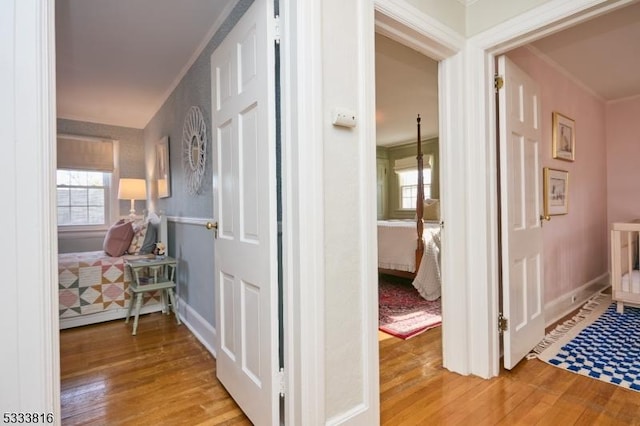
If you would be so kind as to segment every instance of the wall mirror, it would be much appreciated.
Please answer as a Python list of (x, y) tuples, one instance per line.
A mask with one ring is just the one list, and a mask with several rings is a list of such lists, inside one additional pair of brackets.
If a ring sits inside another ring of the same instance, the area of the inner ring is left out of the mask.
[(186, 116), (183, 128), (183, 160), (185, 171), (185, 177), (188, 192), (192, 195), (199, 193), (205, 171), (206, 163), (207, 140), (206, 133), (206, 125), (200, 108), (196, 106), (192, 106)]

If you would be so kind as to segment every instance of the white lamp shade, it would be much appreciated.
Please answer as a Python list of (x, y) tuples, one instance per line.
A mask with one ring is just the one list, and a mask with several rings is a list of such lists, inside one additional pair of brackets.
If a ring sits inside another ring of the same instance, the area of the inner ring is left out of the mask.
[(125, 200), (146, 200), (146, 179), (121, 178), (119, 181), (118, 198)]

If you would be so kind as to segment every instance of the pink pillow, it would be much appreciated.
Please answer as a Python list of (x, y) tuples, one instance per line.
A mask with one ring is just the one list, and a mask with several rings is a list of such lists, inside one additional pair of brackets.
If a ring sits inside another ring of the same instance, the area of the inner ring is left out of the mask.
[(126, 222), (123, 218), (110, 227), (105, 237), (103, 245), (103, 249), (109, 256), (116, 257), (122, 256), (126, 252), (130, 245), (134, 234), (133, 228), (130, 222)]

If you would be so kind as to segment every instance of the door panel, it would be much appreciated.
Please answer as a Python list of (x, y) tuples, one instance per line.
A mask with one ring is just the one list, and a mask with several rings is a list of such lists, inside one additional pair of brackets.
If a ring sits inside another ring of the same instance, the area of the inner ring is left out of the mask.
[(258, 227), (259, 212), (258, 197), (258, 185), (259, 181), (258, 170), (258, 159), (257, 154), (258, 150), (257, 109), (255, 105), (251, 105), (250, 109), (240, 114), (239, 118), (241, 135), (240, 139), (241, 161), (242, 172), (240, 173), (241, 211), (242, 223), (241, 221), (242, 237), (245, 242), (259, 242)]
[(220, 291), (220, 299), (222, 302), (220, 318), (219, 325), (219, 335), (221, 339), (221, 343), (218, 347), (222, 349), (231, 360), (235, 360), (235, 318), (234, 307), (235, 307), (233, 291), (234, 285), (234, 280), (232, 276), (222, 273), (221, 272), (220, 277), (221, 288)]
[(275, 67), (272, 30), (272, 3), (265, 0), (256, 0), (227, 37), (211, 56), (212, 88), (212, 125), (215, 138), (214, 203), (219, 230), (215, 251), (217, 318), (217, 376), (234, 399), (254, 424), (278, 424), (279, 402), (276, 376), (278, 372), (277, 244), (275, 133)]
[(538, 85), (532, 79), (505, 57), (498, 57), (499, 73), (503, 76), (504, 85), (499, 94), (500, 152), (501, 182), (502, 287), (503, 314), (508, 320), (508, 327), (504, 334), (504, 366), (508, 369), (513, 368), (544, 336), (542, 239), (541, 214), (541, 169), (539, 160), (541, 133), (539, 123), (540, 109)]
[(234, 199), (235, 197), (233, 181), (236, 175), (236, 169), (234, 159), (234, 147), (232, 121), (229, 121), (220, 125), (217, 130), (218, 154), (218, 174), (220, 185), (217, 199), (218, 203), (219, 223), (219, 237), (232, 239), (234, 236)]

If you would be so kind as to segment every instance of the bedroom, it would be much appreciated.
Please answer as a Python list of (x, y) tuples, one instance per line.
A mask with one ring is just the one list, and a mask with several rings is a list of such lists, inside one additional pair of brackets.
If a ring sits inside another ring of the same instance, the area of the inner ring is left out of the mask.
[[(217, 3), (214, 7), (206, 7), (200, 2), (184, 5), (168, 13), (149, 15), (146, 4), (128, 5), (126, 13), (99, 3), (95, 5), (79, 2), (57, 1), (56, 6), (58, 25), (58, 132), (117, 141), (116, 166), (113, 176), (113, 185), (121, 178), (136, 178), (154, 182), (155, 154), (156, 146), (164, 136), (169, 138), (169, 166), (171, 170), (170, 197), (159, 198), (157, 188), (151, 184), (142, 200), (136, 200), (134, 206), (139, 215), (145, 210), (169, 212), (168, 225), (169, 253), (184, 260), (177, 277), (179, 282), (178, 304), (182, 316), (207, 347), (213, 352), (215, 310), (213, 306), (212, 263), (206, 259), (213, 259), (213, 239), (204, 226), (212, 219), (211, 167), (206, 167), (200, 191), (190, 195), (186, 187), (187, 176), (182, 164), (182, 139), (183, 123), (191, 105), (200, 105), (206, 116), (210, 110), (210, 99), (207, 91), (194, 89), (208, 84), (209, 74), (202, 66), (219, 41), (207, 43), (222, 24), (236, 2)], [(121, 29), (112, 24), (124, 13), (130, 16), (132, 24), (137, 21), (148, 27), (163, 28), (189, 21), (190, 32), (180, 31), (180, 38), (168, 31), (138, 32), (139, 44), (145, 52), (119, 49), (133, 29), (120, 20)], [(59, 245), (61, 253), (101, 249), (105, 230), (90, 232), (60, 232)], [(112, 190), (110, 203), (116, 207), (107, 218), (108, 225), (129, 211), (129, 200), (118, 200), (116, 191)], [(171, 57), (162, 46), (172, 42)], [(92, 37), (95, 30), (101, 37)], [(153, 87), (163, 87), (161, 93)], [(97, 17), (112, 16), (111, 20)], [(112, 52), (102, 56), (101, 51)]]
[[(215, 299), (213, 282), (214, 234), (205, 225), (213, 221), (212, 156), (210, 149), (199, 192), (190, 193), (187, 183), (189, 175), (183, 160), (183, 133), (184, 123), (193, 105), (199, 106), (210, 123), (211, 93), (203, 88), (210, 85), (209, 58), (223, 37), (247, 8), (251, 2), (168, 2), (161, 13), (149, 14), (157, 2), (81, 2), (60, 0), (56, 2), (58, 135), (73, 135), (71, 142), (112, 145), (114, 159), (111, 172), (105, 174), (104, 226), (87, 227), (61, 226), (58, 235), (58, 248), (63, 257), (65, 253), (102, 250), (107, 227), (128, 214), (131, 202), (139, 216), (146, 210), (169, 213), (168, 225), (163, 228), (167, 236), (157, 238), (168, 245), (168, 254), (178, 259), (176, 282), (178, 314), (184, 324), (210, 353), (215, 355)], [(107, 268), (86, 287), (76, 279), (69, 279), (69, 288), (60, 289), (60, 329), (117, 319), (125, 323), (128, 273), (120, 259)], [(118, 200), (119, 178), (133, 178), (155, 183), (156, 148), (166, 136), (169, 144), (170, 196), (164, 198), (152, 184), (132, 201), (125, 196)], [(157, 311), (161, 308), (159, 295), (145, 291), (141, 313)], [(68, 370), (63, 370), (64, 396), (84, 390), (83, 384), (69, 379)], [(88, 268), (61, 270), (62, 275), (86, 277), (95, 264)], [(135, 320), (124, 326), (130, 335), (137, 328), (138, 334), (145, 332), (144, 325), (137, 326)], [(136, 37), (138, 42), (122, 49), (128, 37)], [(73, 404), (67, 403), (65, 413), (73, 412)], [(82, 165), (72, 168), (83, 173)], [(69, 351), (62, 347), (60, 351), (68, 356)], [(69, 189), (61, 185), (58, 192)]]
[[(405, 340), (441, 324), (439, 289), (441, 284), (439, 268), (440, 232), (439, 202), (440, 186), (438, 138), (438, 62), (377, 32), (375, 36), (376, 60), (376, 171), (378, 236), (379, 298), (381, 302), (379, 307), (381, 340), (393, 335)], [(423, 169), (423, 196), (430, 203), (423, 206), (423, 233), (426, 242), (421, 254), (416, 254), (416, 205), (418, 184), (416, 139), (418, 113), (420, 117), (420, 134)], [(416, 263), (425, 267), (416, 270)]]
[[(478, 175), (477, 171), (472, 168), (469, 172), (470, 176), (475, 177), (481, 178), (482, 176), (482, 174)], [(484, 277), (478, 277), (479, 283), (478, 282), (478, 287), (480, 287), (480, 292), (482, 289), (482, 282), (484, 279)], [(482, 242), (481, 241), (477, 241), (476, 245), (474, 245), (470, 248), (473, 249), (477, 248), (477, 246), (481, 246), (482, 244)], [(327, 240), (330, 242), (334, 240), (332, 239), (338, 239), (332, 235), (334, 234), (332, 232), (331, 238), (334, 238)], [(463, 265), (467, 263), (463, 260), (461, 260), (461, 265)], [(464, 159), (464, 155), (463, 154), (460, 158), (460, 162), (461, 161)], [(465, 143), (465, 139), (461, 139), (461, 143)], [(350, 168), (352, 166), (352, 162), (350, 160), (349, 165)], [(339, 229), (335, 230), (339, 232), (343, 230), (339, 228), (338, 228)], [(476, 318), (477, 315), (473, 315), (470, 317), (475, 318)], [(482, 192), (479, 197), (477, 198), (482, 198)], [(351, 205), (347, 206), (347, 207), (351, 208), (352, 207)], [(333, 365), (330, 361), (329, 364), (329, 365)], [(332, 275), (331, 277), (327, 277), (329, 278), (333, 278)], [(342, 147), (345, 144), (341, 144)], [(464, 267), (462, 266), (460, 267), (464, 269)], [(472, 186), (475, 188), (477, 186)], [(356, 215), (356, 213), (355, 213), (352, 215)], [(477, 185), (480, 186), (481, 186), (481, 184)], [(334, 329), (332, 326), (331, 329)], [(470, 199), (474, 199), (473, 197)], [(474, 240), (472, 239), (472, 241), (476, 241)], [(479, 337), (480, 339), (483, 337)], [(350, 210), (349, 210), (350, 212), (352, 211)], [(472, 223), (474, 223), (473, 220)], [(327, 402), (332, 402), (330, 401), (329, 401)], [(333, 401), (334, 403), (336, 402), (334, 401)], [(331, 406), (331, 404), (328, 405)]]
[[(529, 45), (507, 53), (508, 57), (528, 72), (537, 82), (542, 82), (542, 123), (543, 141), (540, 166), (568, 170), (571, 177), (570, 206), (567, 216), (553, 216), (543, 227), (544, 249), (544, 281), (547, 285), (544, 294), (544, 311), (547, 326), (582, 304), (591, 295), (605, 286), (608, 280), (609, 257), (608, 232), (610, 224), (616, 221), (632, 219), (640, 210), (630, 195), (630, 181), (624, 176), (637, 176), (636, 169), (631, 166), (629, 153), (636, 149), (628, 137), (637, 131), (632, 118), (638, 109), (637, 88), (632, 83), (625, 88), (619, 86), (636, 81), (622, 70), (638, 70), (633, 55), (622, 54), (630, 48), (623, 42), (633, 39), (636, 23), (640, 21), (639, 8), (636, 4), (579, 26), (534, 42)], [(558, 111), (577, 121), (576, 152), (581, 161), (568, 162), (551, 158), (551, 117), (553, 111)], [(580, 66), (576, 57), (591, 57), (595, 64), (617, 64), (615, 68), (604, 70), (595, 66)], [(574, 41), (584, 39), (598, 45), (617, 45), (618, 49), (599, 49), (594, 53), (584, 53), (592, 48)], [(595, 85), (604, 80), (596, 76), (610, 72), (621, 77), (616, 82), (609, 80), (609, 87)], [(587, 28), (599, 28), (602, 33), (613, 32), (619, 39), (596, 38)]]

